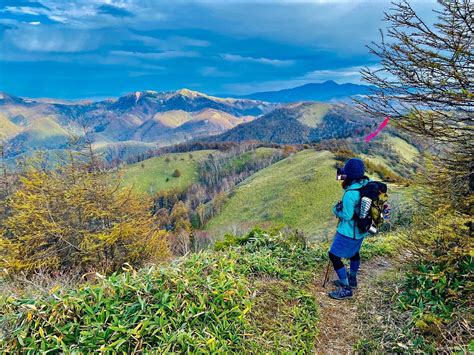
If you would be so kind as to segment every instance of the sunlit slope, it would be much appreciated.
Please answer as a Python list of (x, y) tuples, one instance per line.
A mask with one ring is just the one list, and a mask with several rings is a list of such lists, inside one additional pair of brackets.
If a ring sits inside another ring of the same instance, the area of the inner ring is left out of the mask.
[(391, 135), (387, 135), (385, 138), (388, 143), (405, 159), (409, 162), (412, 163), (415, 159), (420, 153), (416, 147), (405, 140), (399, 137)]
[(17, 134), (21, 131), (21, 128), (16, 125), (7, 118), (4, 114), (0, 113), (0, 140), (4, 139), (9, 138)]
[(327, 114), (331, 107), (331, 105), (327, 104), (318, 103), (311, 106), (306, 110), (302, 112), (301, 116), (298, 119), (299, 122), (309, 127), (314, 128), (321, 124), (324, 117)]
[[(184, 190), (194, 183), (198, 181), (198, 166), (199, 162), (215, 151), (211, 150), (203, 150), (192, 152), (167, 154), (163, 156), (151, 158), (135, 164), (130, 165), (125, 168), (123, 179), (125, 185), (129, 186), (133, 185), (133, 189), (138, 193), (155, 193), (161, 190), (174, 189)], [(173, 173), (177, 168), (182, 176), (174, 177)]]
[(310, 237), (319, 237), (331, 227), (335, 226), (335, 221), (332, 216), (331, 207), (340, 198), (341, 192), (340, 184), (335, 180), (335, 173), (333, 155), (328, 152), (316, 152), (312, 150), (304, 150), (269, 167), (258, 172), (243, 182), (225, 205), (220, 213), (210, 221), (206, 227), (213, 235), (219, 236), (228, 231), (250, 227), (256, 224), (267, 225), (279, 225), (284, 224), (301, 230)]
[(25, 148), (32, 150), (35, 149), (56, 149), (65, 147), (70, 137), (69, 133), (56, 121), (54, 117), (48, 116), (36, 120), (30, 125), (10, 141), (11, 148), (12, 152), (17, 150), (21, 151)]

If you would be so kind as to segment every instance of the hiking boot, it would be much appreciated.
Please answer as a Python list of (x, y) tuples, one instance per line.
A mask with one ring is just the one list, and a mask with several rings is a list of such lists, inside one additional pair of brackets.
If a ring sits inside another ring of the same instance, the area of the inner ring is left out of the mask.
[(331, 292), (328, 294), (331, 298), (339, 300), (350, 298), (352, 297), (352, 290), (350, 287), (346, 286), (342, 287), (340, 287), (336, 290)]
[[(349, 287), (353, 288), (357, 288), (357, 280), (356, 275), (352, 276), (350, 273), (348, 276), (348, 279)], [(333, 280), (333, 284), (338, 287), (342, 287), (346, 285), (342, 284), (340, 280), (338, 278), (337, 280)]]
[(353, 275), (349, 273), (348, 278), (348, 282), (350, 287), (355, 288), (357, 288), (357, 276), (355, 275)]

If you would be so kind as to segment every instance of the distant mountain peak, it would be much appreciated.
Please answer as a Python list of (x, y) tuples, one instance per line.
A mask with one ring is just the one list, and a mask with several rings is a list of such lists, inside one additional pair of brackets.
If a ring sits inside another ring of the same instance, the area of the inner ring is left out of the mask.
[[(327, 85), (337, 86), (340, 85), (333, 80), (328, 80), (323, 82), (320, 84)], [(342, 85), (344, 85), (343, 83)]]
[(14, 97), (10, 95), (5, 92), (0, 92), (0, 99), (3, 100), (10, 99)]
[(277, 103), (287, 103), (305, 101), (309, 101), (330, 102), (347, 100), (354, 96), (365, 95), (370, 94), (372, 87), (367, 85), (347, 83), (339, 84), (332, 80), (328, 80), (320, 83), (308, 83), (301, 86), (274, 91), (258, 92), (238, 97), (242, 98)]
[(0, 92), (0, 100), (4, 103), (24, 103), (24, 101), (22, 98), (11, 95), (5, 92)]
[(206, 97), (208, 96), (202, 93), (185, 88), (184, 88), (177, 91), (176, 94), (180, 94), (179, 95), (194, 99), (194, 98), (202, 96), (206, 96)]
[(211, 95), (197, 91), (192, 90), (185, 88), (178, 90), (171, 96), (177, 96), (177, 95), (193, 100), (200, 98), (204, 98), (210, 100), (218, 102), (225, 102), (232, 103), (237, 101), (240, 99), (232, 98), (228, 98), (230, 97), (224, 98), (220, 97)]
[(138, 92), (135, 92), (135, 102), (137, 103), (140, 98), (142, 94), (140, 91), (136, 91)]

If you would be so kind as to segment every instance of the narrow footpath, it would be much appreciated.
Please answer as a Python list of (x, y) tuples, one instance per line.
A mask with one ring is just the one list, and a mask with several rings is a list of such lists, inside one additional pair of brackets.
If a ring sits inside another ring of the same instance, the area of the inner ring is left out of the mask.
[(336, 287), (331, 283), (337, 276), (331, 267), (329, 274), (329, 280), (326, 285), (326, 289), (322, 287), (322, 282), (324, 277), (325, 267), (316, 278), (313, 291), (319, 303), (320, 309), (319, 335), (316, 341), (315, 349), (317, 354), (349, 354), (354, 353), (353, 347), (359, 338), (357, 327), (357, 302), (362, 295), (360, 290), (370, 284), (370, 281), (383, 273), (389, 269), (391, 265), (385, 258), (379, 257), (362, 263), (358, 275), (358, 289), (355, 290), (354, 295), (351, 299), (341, 300), (335, 300), (327, 296), (327, 293)]

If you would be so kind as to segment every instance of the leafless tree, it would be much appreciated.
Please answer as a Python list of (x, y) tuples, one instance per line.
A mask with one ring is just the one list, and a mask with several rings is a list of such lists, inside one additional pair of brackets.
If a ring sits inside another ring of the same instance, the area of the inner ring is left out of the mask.
[(471, 194), (474, 186), (473, 166), (474, 144), (473, 136), (474, 100), (474, 61), (473, 57), (474, 43), (474, 6), (470, 0), (438, 0), (437, 19), (434, 24), (429, 24), (417, 14), (408, 1), (393, 4), (393, 8), (385, 14), (385, 19), (389, 24), (386, 30), (381, 32), (381, 42), (368, 45), (370, 52), (380, 58), (380, 67), (376, 69), (366, 68), (361, 71), (363, 79), (376, 87), (371, 94), (363, 100), (358, 100), (359, 106), (371, 115), (392, 117), (398, 126), (407, 131), (431, 141), (436, 146), (437, 156), (435, 160), (439, 172), (432, 176), (434, 182), (446, 192), (450, 192), (453, 201)]

